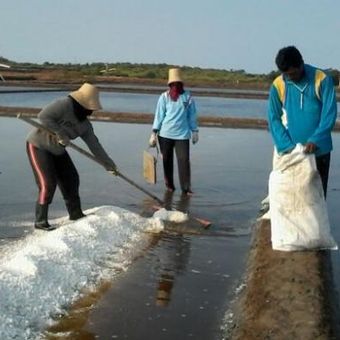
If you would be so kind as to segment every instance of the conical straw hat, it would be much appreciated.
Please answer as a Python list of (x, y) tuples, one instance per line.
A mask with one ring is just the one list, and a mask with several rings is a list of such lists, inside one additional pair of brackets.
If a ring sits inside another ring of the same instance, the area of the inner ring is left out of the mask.
[(86, 109), (89, 110), (94, 110), (92, 111), (100, 110), (102, 107), (99, 100), (99, 92), (97, 88), (93, 85), (88, 83), (84, 83), (79, 89), (70, 93), (70, 96), (75, 99), (78, 103)]
[(174, 82), (183, 82), (182, 77), (181, 79), (180, 69), (176, 68), (171, 68), (173, 69), (169, 69), (169, 72), (168, 85)]

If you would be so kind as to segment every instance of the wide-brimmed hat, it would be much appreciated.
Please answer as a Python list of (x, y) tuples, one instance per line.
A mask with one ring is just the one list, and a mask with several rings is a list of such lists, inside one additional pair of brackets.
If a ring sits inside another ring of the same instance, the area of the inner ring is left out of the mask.
[(174, 82), (183, 82), (182, 77), (181, 79), (180, 69), (176, 68), (171, 68), (173, 69), (169, 69), (168, 84), (168, 85)]
[(99, 100), (99, 92), (97, 88), (93, 85), (88, 83), (84, 83), (79, 89), (70, 93), (69, 95), (74, 99), (82, 106), (86, 109), (88, 110), (97, 111), (95, 110), (100, 110), (102, 107)]

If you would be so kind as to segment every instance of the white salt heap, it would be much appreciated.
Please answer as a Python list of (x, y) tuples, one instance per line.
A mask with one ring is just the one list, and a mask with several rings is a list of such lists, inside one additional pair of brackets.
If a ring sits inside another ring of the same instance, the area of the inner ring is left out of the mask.
[(81, 289), (97, 283), (101, 278), (109, 278), (126, 269), (136, 255), (141, 252), (148, 239), (145, 232), (160, 232), (164, 227), (161, 221), (162, 217), (145, 218), (118, 207), (106, 206), (91, 209), (85, 212), (88, 216), (72, 223), (63, 218), (49, 222), (63, 225), (54, 231), (48, 232), (38, 230), (21, 240), (11, 243), (9, 247), (3, 248), (0, 257), (0, 339), (36, 339), (51, 322), (51, 316), (65, 312), (65, 307), (69, 306), (75, 299), (79, 298)]
[(178, 211), (169, 211), (163, 208), (154, 213), (153, 217), (162, 220), (166, 221), (165, 220), (178, 223), (182, 223), (188, 221), (188, 214)]

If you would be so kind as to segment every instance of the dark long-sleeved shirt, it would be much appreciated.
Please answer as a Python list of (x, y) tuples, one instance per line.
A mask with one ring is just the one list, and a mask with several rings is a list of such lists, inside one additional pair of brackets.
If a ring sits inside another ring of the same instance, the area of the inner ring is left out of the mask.
[(65, 148), (58, 143), (58, 139), (68, 138), (72, 140), (78, 137), (82, 138), (94, 156), (103, 163), (105, 164), (108, 170), (115, 168), (115, 164), (111, 158), (108, 155), (100, 143), (94, 132), (92, 125), (89, 120), (79, 121), (74, 113), (72, 98), (66, 97), (64, 98), (58, 99), (45, 107), (42, 110), (38, 115), (39, 119), (44, 126), (56, 134), (58, 138), (40, 129), (35, 129), (27, 136), (27, 141), (37, 147), (48, 151), (55, 155), (60, 155), (65, 152)]

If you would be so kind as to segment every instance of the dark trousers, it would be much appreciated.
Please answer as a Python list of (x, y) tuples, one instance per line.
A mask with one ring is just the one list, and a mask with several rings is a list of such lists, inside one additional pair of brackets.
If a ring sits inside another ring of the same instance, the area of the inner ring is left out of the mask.
[(191, 190), (191, 181), (190, 158), (190, 151), (189, 140), (177, 140), (165, 138), (159, 136), (158, 139), (163, 160), (164, 177), (166, 186), (170, 189), (175, 189), (174, 182), (173, 170), (174, 156), (174, 149), (175, 151), (177, 160), (179, 177), (180, 184), (182, 191), (186, 192)]
[(69, 155), (66, 151), (61, 155), (55, 155), (44, 149), (40, 149), (29, 143), (27, 143), (26, 148), (29, 160), (39, 189), (39, 193), (37, 203), (42, 204), (51, 204), (57, 185), (60, 189), (64, 199), (67, 202), (79, 201), (79, 175)]
[(327, 189), (329, 172), (330, 162), (330, 153), (317, 157), (316, 158), (316, 163), (317, 169), (320, 175), (323, 187), (324, 195), (325, 199), (327, 195)]

